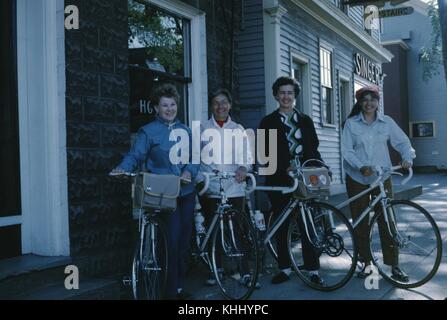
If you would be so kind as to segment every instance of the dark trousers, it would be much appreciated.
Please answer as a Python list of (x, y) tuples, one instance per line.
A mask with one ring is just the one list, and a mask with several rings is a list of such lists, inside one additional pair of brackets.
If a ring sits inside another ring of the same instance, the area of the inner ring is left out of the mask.
[(194, 206), (195, 206), (195, 192), (178, 198), (177, 208), (175, 212), (168, 214), (166, 223), (168, 239), (168, 266), (167, 295), (176, 295), (178, 288), (183, 288), (186, 270), (187, 268), (187, 261), (192, 231)]
[[(217, 207), (220, 202), (220, 199), (214, 198), (210, 198), (203, 197), (201, 200), (202, 211), (204, 215), (207, 227), (209, 227), (211, 223), (215, 216)], [(232, 205), (233, 209), (237, 210), (241, 214), (246, 214), (245, 209), (245, 197), (236, 197), (232, 198), (228, 198), (228, 202)], [(248, 262), (247, 259), (243, 259), (240, 262), (240, 270), (239, 270), (242, 275), (248, 274), (249, 272)], [(217, 246), (216, 262), (217, 266), (221, 265), (221, 246)], [(232, 219), (233, 223), (240, 224), (240, 220), (238, 214)], [(209, 254), (211, 258), (211, 242), (209, 242)], [(238, 241), (238, 239), (235, 240)]]
[[(290, 216), (288, 218), (277, 231), (275, 236), (278, 259), (278, 265), (279, 269), (291, 268), (291, 262), (288, 250), (287, 239), (288, 228)], [(300, 231), (303, 250), (304, 269), (311, 271), (318, 270), (320, 266), (318, 257), (314, 250), (312, 245), (306, 235), (304, 224), (299, 213), (297, 221), (299, 230)], [(274, 222), (279, 217), (282, 211), (290, 201), (292, 195), (285, 195), (279, 192), (269, 192), (268, 194), (274, 215), (273, 220)]]
[[(393, 240), (388, 231), (388, 228), (383, 215), (381, 215), (378, 221), (379, 231), (381, 241), (381, 245), (385, 264), (393, 266), (398, 264), (398, 247), (393, 244)], [(356, 238), (359, 251), (359, 260), (363, 262), (370, 262), (372, 258), (369, 251), (369, 232), (370, 222), (369, 216), (366, 216), (354, 230), (354, 235)], [(356, 221), (364, 209), (368, 207), (373, 196), (380, 195), (380, 188), (378, 187), (369, 192), (350, 204), (350, 210), (353, 221)], [(349, 198), (354, 196), (369, 188), (369, 186), (359, 183), (348, 176), (346, 176), (346, 187)], [(391, 179), (387, 179), (384, 184), (387, 195), (391, 198), (392, 196), (392, 188)], [(373, 208), (376, 213), (382, 212), (382, 208), (380, 202)]]

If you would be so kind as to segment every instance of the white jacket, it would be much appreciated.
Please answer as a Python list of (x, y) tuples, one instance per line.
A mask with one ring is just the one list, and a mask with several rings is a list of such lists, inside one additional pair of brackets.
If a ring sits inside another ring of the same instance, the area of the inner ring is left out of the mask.
[[(235, 173), (240, 166), (247, 168), (247, 172), (251, 170), (251, 164), (254, 163), (250, 147), (250, 143), (244, 128), (240, 125), (232, 121), (230, 117), (224, 125), (220, 127), (212, 116), (208, 121), (201, 125), (201, 164), (199, 174), (197, 180), (200, 181), (204, 180), (203, 172), (211, 172), (214, 170)], [(245, 183), (237, 183), (234, 178), (223, 180), (224, 190), (228, 198), (241, 197), (245, 197)], [(212, 178), (207, 192), (207, 196), (213, 198), (219, 197), (220, 185), (219, 179)], [(232, 133), (235, 133), (241, 143), (235, 143), (236, 139), (234, 138), (229, 141)], [(213, 142), (215, 135), (221, 142), (219, 147), (219, 141)], [(248, 143), (243, 144), (242, 138)], [(204, 155), (211, 155), (205, 158)]]

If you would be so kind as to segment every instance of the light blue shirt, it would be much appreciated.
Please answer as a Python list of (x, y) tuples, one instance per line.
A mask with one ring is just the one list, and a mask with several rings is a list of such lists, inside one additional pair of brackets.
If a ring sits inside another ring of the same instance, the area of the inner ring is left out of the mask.
[(363, 113), (360, 114), (348, 119), (345, 124), (342, 135), (342, 144), (341, 142), (343, 163), (346, 174), (350, 176), (353, 180), (365, 185), (370, 185), (377, 177), (374, 175), (369, 177), (365, 177), (360, 173), (360, 168), (364, 166), (373, 166), (392, 167), (387, 142), (390, 141), (392, 147), (399, 152), (403, 160), (410, 162), (416, 157), (415, 152), (408, 137), (400, 128), (391, 117), (378, 114), (376, 119), (373, 123), (369, 124), (364, 120)]
[[(194, 181), (197, 175), (200, 165), (191, 163), (191, 155), (192, 145), (191, 130), (177, 120), (171, 124), (166, 124), (157, 117), (154, 121), (146, 125), (139, 129), (134, 145), (129, 152), (124, 158), (119, 167), (126, 171), (130, 172), (139, 167), (141, 170), (143, 162), (148, 171), (157, 174), (171, 174), (179, 176), (185, 171), (190, 171), (192, 178), (192, 182), (188, 184), (182, 184), (180, 196), (184, 196), (194, 191)], [(171, 148), (177, 143), (169, 139), (170, 133), (176, 129), (182, 129), (187, 132), (189, 139), (189, 162), (185, 163), (173, 164), (169, 158)]]

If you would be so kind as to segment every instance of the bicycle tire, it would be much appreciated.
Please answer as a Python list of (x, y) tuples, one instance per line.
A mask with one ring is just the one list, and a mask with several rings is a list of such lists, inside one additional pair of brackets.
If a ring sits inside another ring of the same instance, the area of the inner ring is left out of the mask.
[[(370, 228), (369, 237), (370, 242), (369, 247), (369, 252), (372, 258), (372, 262), (377, 268), (381, 276), (396, 287), (408, 289), (418, 287), (430, 281), (436, 273), (440, 265), (442, 258), (442, 238), (438, 227), (435, 221), (428, 211), (419, 205), (411, 201), (405, 200), (392, 200), (387, 205), (388, 218), (394, 218), (396, 223), (391, 223), (393, 236), (392, 243), (392, 247), (398, 255), (397, 260), (399, 266), (409, 277), (408, 282), (399, 280), (393, 277), (389, 263), (385, 265), (385, 256), (382, 250), (379, 228), (379, 218), (383, 216), (383, 212), (376, 213), (373, 217)], [(422, 256), (425, 252), (428, 256)]]
[[(306, 251), (309, 256), (309, 249), (303, 249), (303, 237), (299, 225), (300, 213), (296, 212), (290, 221), (287, 236), (289, 255), (291, 259), (293, 269), (301, 280), (307, 285), (312, 288), (321, 291), (332, 291), (343, 287), (352, 277), (355, 271), (357, 260), (357, 247), (353, 229), (349, 221), (340, 210), (330, 204), (311, 200), (303, 203), (311, 212), (317, 234), (313, 236), (312, 245), (307, 245), (307, 248), (311, 248), (318, 261), (312, 264), (318, 264), (317, 268), (320, 276), (325, 282), (321, 284), (312, 281), (310, 277), (313, 272), (305, 270), (306, 266), (304, 256)], [(307, 221), (309, 230), (311, 229), (310, 225)], [(317, 248), (314, 244), (318, 244)]]
[[(132, 270), (132, 284), (135, 299), (154, 300), (159, 300), (164, 297), (167, 281), (168, 254), (167, 237), (166, 231), (159, 220), (147, 222), (143, 227), (144, 229), (143, 244), (141, 248), (141, 240), (138, 242), (134, 258)], [(154, 229), (154, 242), (152, 238), (151, 225)]]
[[(226, 299), (235, 300), (244, 300), (249, 298), (255, 288), (258, 279), (259, 269), (259, 250), (258, 241), (254, 227), (245, 214), (243, 214), (236, 210), (232, 209), (224, 213), (221, 220), (224, 230), (221, 229), (221, 223), (218, 224), (213, 234), (212, 249), (212, 266), (213, 272), (222, 293)], [(246, 285), (241, 283), (243, 274), (240, 274), (248, 272), (251, 280)], [(233, 223), (234, 237), (234, 242), (232, 239), (230, 230), (229, 217), (233, 217), (238, 215), (238, 219), (230, 219)], [(227, 257), (230, 260), (224, 262)], [(243, 269), (247, 271), (240, 271)]]

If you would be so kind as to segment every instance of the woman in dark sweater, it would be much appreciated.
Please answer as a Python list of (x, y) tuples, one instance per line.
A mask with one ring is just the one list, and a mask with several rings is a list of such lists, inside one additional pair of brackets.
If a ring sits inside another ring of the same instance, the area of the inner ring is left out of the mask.
[[(275, 173), (266, 177), (266, 184), (270, 186), (281, 186), (290, 185), (292, 179), (287, 175), (295, 161), (299, 165), (310, 159), (316, 159), (321, 160), (321, 156), (318, 150), (319, 142), (312, 119), (295, 108), (295, 101), (300, 92), (300, 85), (295, 79), (287, 77), (279, 77), (272, 86), (273, 94), (279, 105), (277, 110), (263, 118), (258, 129), (272, 130), (277, 129), (277, 141), (268, 141), (269, 135), (266, 131), (265, 150), (269, 150), (269, 143), (277, 143), (277, 169)], [(276, 237), (278, 256), (278, 266), (281, 271), (273, 277), (272, 283), (277, 284), (288, 280), (291, 272), (291, 263), (287, 246), (288, 223), (284, 223), (278, 230)], [(303, 239), (303, 247), (304, 269), (309, 271), (311, 281), (323, 285), (323, 281), (319, 275), (319, 259), (315, 254), (309, 241)], [(269, 191), (268, 195), (272, 206), (273, 214), (277, 217), (288, 203), (292, 195)], [(315, 165), (310, 162), (309, 165)]]

